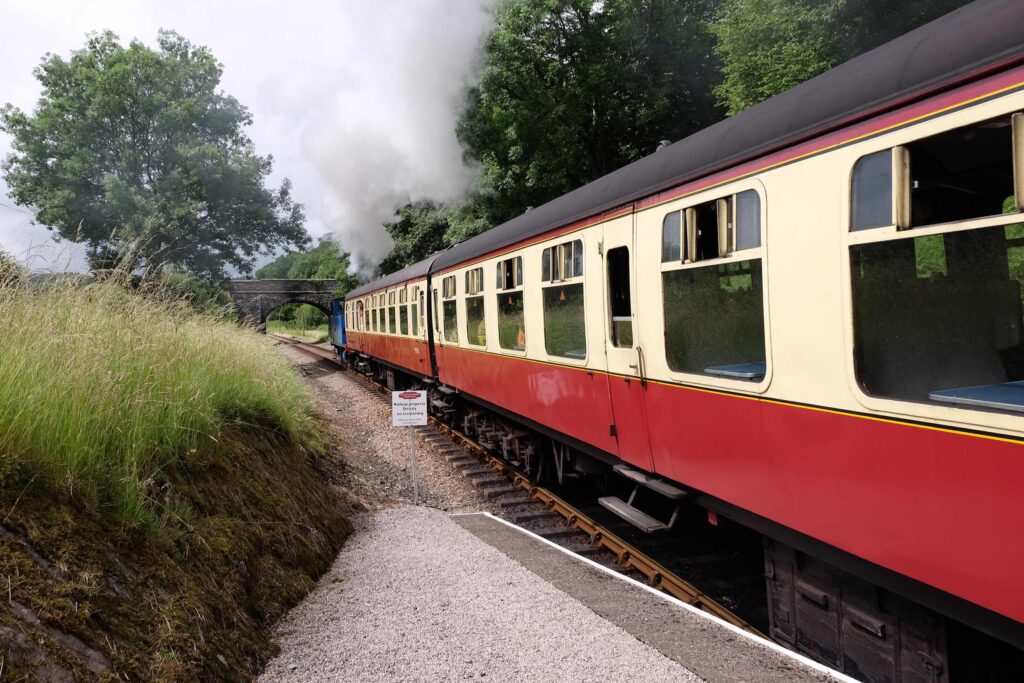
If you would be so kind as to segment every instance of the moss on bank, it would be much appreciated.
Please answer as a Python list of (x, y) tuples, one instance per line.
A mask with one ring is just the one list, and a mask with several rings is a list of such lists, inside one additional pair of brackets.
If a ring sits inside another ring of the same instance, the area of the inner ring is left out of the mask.
[(177, 518), (156, 534), (123, 524), (29, 476), (8, 482), (0, 490), (0, 637), (5, 681), (38, 678), (45, 680), (249, 680), (275, 652), (267, 627), (311, 589), (351, 530), (336, 494), (318, 473), (323, 469), (317, 455), (274, 429), (232, 427), (192, 451), (150, 489), (159, 493), (158, 506), (189, 511), (186, 518)]

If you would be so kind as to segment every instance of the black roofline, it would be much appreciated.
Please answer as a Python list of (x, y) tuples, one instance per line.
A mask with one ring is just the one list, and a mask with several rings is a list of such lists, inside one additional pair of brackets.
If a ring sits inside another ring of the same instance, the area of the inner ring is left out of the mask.
[(956, 86), (987, 71), (992, 72), (1024, 61), (1024, 3), (1020, 0), (978, 0), (712, 126), (420, 262), (354, 290), (348, 296), (359, 296), (437, 272), (677, 186), (833, 131), (853, 123)]

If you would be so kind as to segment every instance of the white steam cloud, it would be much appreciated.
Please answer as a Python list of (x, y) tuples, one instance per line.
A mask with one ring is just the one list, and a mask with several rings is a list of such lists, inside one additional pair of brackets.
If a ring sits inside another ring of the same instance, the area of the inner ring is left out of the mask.
[(357, 11), (352, 18), (365, 28), (358, 48), (362, 61), (374, 64), (372, 71), (350, 74), (351, 80), (315, 100), (317, 106), (302, 132), (302, 151), (321, 174), (326, 192), (321, 220), (353, 258), (354, 267), (365, 272), (373, 268), (389, 251), (393, 244), (383, 227), (404, 204), (427, 199), (446, 204), (464, 197), (476, 179), (478, 169), (464, 161), (463, 150), (456, 137), (455, 125), (465, 103), (465, 95), (478, 73), (482, 43), (492, 24), (491, 0), (427, 0), (414, 3), (392, 2), (375, 3)]

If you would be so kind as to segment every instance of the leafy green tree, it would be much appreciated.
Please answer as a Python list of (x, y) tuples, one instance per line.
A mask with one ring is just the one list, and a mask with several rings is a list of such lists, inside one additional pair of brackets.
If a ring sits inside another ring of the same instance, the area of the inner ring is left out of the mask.
[(222, 277), (226, 263), (243, 272), (251, 271), (258, 253), (308, 243), (301, 206), (292, 200), (287, 179), (276, 191), (263, 184), (272, 169), (272, 158), (258, 156), (243, 129), (252, 122), (247, 108), (218, 89), (222, 68), (209, 51), (172, 32), (161, 31), (156, 50), (134, 40), (125, 48), (111, 32), (91, 35), (83, 49), (72, 52), (69, 59), (47, 54), (34, 72), (44, 91), (32, 115), (8, 105), (0, 111), (0, 129), (12, 135), (14, 152), (3, 161), (4, 176), (18, 205), (37, 207), (37, 220), (67, 239), (85, 243), (93, 267), (108, 267), (111, 259), (131, 258), (133, 264), (155, 274), (169, 265), (211, 279)]
[(710, 27), (717, 38), (716, 50), (723, 63), (723, 81), (714, 89), (717, 96), (730, 115), (743, 110), (963, 5), (970, 0), (936, 0), (900, 3), (889, 0), (724, 0), (719, 20)]
[(652, 152), (661, 139), (680, 139), (719, 118), (709, 84), (716, 79), (717, 63), (707, 22), (713, 17), (717, 0), (503, 0), (496, 9), (496, 27), (489, 36), (479, 86), (472, 90), (456, 130), (470, 157), (483, 165), (483, 174), (476, 192), (466, 200), (445, 208), (425, 202), (402, 207), (397, 220), (385, 226), (396, 244), (379, 268), (390, 273), (448, 246), (468, 238)]
[(505, 0), (496, 7), (496, 27), (488, 38), (480, 85), (470, 93), (470, 103), (457, 128), (470, 156), (483, 164), (485, 195), (488, 222), (496, 224), (610, 172), (654, 151), (659, 139), (680, 139), (719, 118), (707, 85), (715, 80), (717, 66), (707, 22), (713, 17), (714, 3), (710, 0)]
[(336, 296), (342, 296), (360, 284), (359, 278), (350, 273), (351, 264), (348, 254), (342, 252), (338, 244), (328, 236), (323, 236), (315, 248), (305, 251), (288, 252), (262, 267), (255, 272), (256, 277), (262, 279), (337, 279)]
[(404, 206), (399, 210), (397, 220), (384, 226), (394, 242), (392, 250), (379, 266), (381, 274), (388, 274), (425, 258), (435, 252), (445, 248), (450, 243), (446, 238), (446, 233), (449, 227), (447, 211), (429, 201)]

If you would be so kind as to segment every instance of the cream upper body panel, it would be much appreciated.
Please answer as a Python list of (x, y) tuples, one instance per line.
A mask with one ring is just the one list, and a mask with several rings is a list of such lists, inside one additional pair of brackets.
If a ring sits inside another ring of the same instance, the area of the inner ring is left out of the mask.
[[(850, 203), (851, 171), (860, 157), (971, 124), (1024, 109), (1024, 94), (1018, 93), (889, 132), (799, 161), (638, 213), (637, 266), (640, 314), (640, 342), (648, 348), (648, 375), (657, 379), (744, 393), (764, 393), (764, 397), (856, 412), (872, 412), (891, 417), (928, 420), (956, 427), (979, 428), (1015, 434), (1024, 434), (1024, 420), (1020, 415), (868, 396), (859, 386), (854, 366), (849, 248), (859, 242), (907, 237), (893, 230), (886, 236), (873, 231), (850, 232)], [(766, 314), (765, 318), (767, 371), (764, 381), (756, 384), (699, 376), (682, 376), (669, 370), (665, 361), (664, 319), (659, 271), (659, 229), (665, 213), (749, 187), (753, 183), (763, 188), (762, 201)], [(914, 236), (942, 233), (1010, 222), (1006, 216), (993, 216), (956, 224), (914, 228)]]

